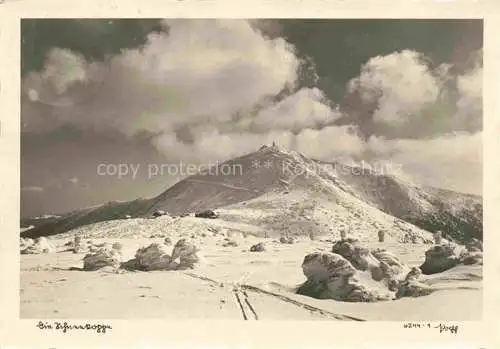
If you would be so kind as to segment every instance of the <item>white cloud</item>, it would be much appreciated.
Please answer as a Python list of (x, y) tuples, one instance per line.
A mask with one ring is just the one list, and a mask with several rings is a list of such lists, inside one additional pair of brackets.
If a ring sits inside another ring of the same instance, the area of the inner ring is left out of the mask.
[(42, 79), (51, 83), (53, 87), (58, 94), (63, 94), (73, 83), (80, 82), (87, 80), (87, 65), (84, 58), (67, 49), (53, 48), (49, 53), (44, 66), (44, 69), (41, 74)]
[(483, 73), (483, 68), (481, 62), (477, 62), (473, 68), (462, 75), (457, 77), (457, 88), (459, 95), (456, 105), (457, 107), (457, 112), (455, 116), (455, 123), (459, 125), (464, 124), (468, 124), (476, 128), (482, 128), (482, 121), (483, 111), (482, 107)]
[(350, 127), (347, 126), (343, 127), (330, 126), (319, 130), (306, 129), (297, 135), (296, 144), (296, 149), (305, 155), (322, 160), (330, 161), (339, 156), (360, 156), (366, 147), (365, 143), (356, 135), (349, 131)]
[(247, 110), (252, 107), (264, 97), (276, 95), (287, 85), (294, 85), (296, 77), (296, 71), (300, 62), (295, 56), (291, 46), (280, 38), (269, 40), (265, 38), (246, 21), (236, 20), (170, 20), (165, 22), (169, 27), (169, 35), (152, 35), (146, 48), (141, 51), (134, 50), (128, 51), (116, 61), (131, 70), (137, 69), (149, 82), (175, 91), (175, 98), (181, 101), (176, 108), (169, 108), (168, 103), (164, 106), (167, 113), (163, 118), (208, 118), (219, 120), (229, 120), (236, 111)]
[(200, 163), (213, 163), (216, 161), (223, 161), (229, 158), (237, 156), (254, 151), (262, 144), (270, 144), (275, 141), (284, 149), (291, 149), (294, 137), (290, 131), (278, 131), (263, 133), (234, 132), (222, 133), (215, 127), (204, 127), (198, 129), (196, 134), (195, 141), (191, 144), (185, 144), (176, 139), (175, 134), (165, 134), (160, 136), (155, 139), (156, 146), (160, 148), (168, 148), (177, 150), (168, 157), (177, 161), (188, 161)]
[(351, 80), (348, 85), (349, 92), (360, 95), (362, 103), (376, 106), (374, 112), (361, 114), (363, 118), (360, 122), (370, 126), (372, 121), (376, 122), (371, 131), (376, 130), (376, 134), (383, 134), (398, 138), (412, 138), (431, 137), (456, 131), (479, 132), (482, 128), (482, 52), (478, 51), (472, 54), (475, 59), (473, 68), (461, 75), (455, 75), (452, 64), (443, 63), (433, 69), (429, 60), (421, 54), (411, 50), (405, 50), (382, 56), (378, 56), (370, 59), (362, 68), (359, 76)]
[(298, 131), (305, 128), (315, 127), (317, 125), (324, 125), (332, 122), (340, 117), (340, 113), (328, 106), (326, 98), (321, 90), (317, 88), (303, 88), (275, 105), (263, 110), (251, 121), (251, 125), (259, 130), (266, 129), (281, 129)]
[(373, 137), (369, 143), (369, 149), (375, 154), (377, 159), (391, 160), (394, 164), (399, 164), (404, 172), (410, 175), (417, 181), (435, 186), (478, 194), (482, 194), (482, 131), (474, 134), (462, 133), (445, 135), (431, 139), (399, 139), (389, 140)]
[(360, 76), (350, 81), (348, 88), (350, 92), (358, 91), (366, 104), (378, 99), (378, 108), (373, 116), (375, 121), (392, 124), (396, 124), (407, 121), (407, 118), (411, 117), (425, 105), (434, 102), (439, 95), (440, 87), (440, 80), (431, 72), (422, 55), (414, 51), (406, 50), (383, 56), (378, 56), (370, 59), (362, 68)]
[[(22, 115), (25, 130), (43, 132), (67, 123), (83, 128), (118, 131), (128, 136), (144, 131), (154, 132), (153, 144), (170, 159), (203, 163), (222, 160), (255, 150), (261, 145), (277, 141), (282, 148), (298, 150), (308, 156), (330, 161), (335, 157), (362, 157), (368, 150), (380, 158), (406, 164), (405, 168), (421, 178), (468, 190), (480, 183), (481, 163), (480, 153), (481, 137), (461, 135), (437, 137), (429, 140), (413, 140), (372, 138), (368, 144), (351, 131), (351, 127), (327, 126), (341, 115), (318, 88), (296, 88), (302, 62), (291, 45), (277, 35), (280, 28), (272, 28), (272, 39), (258, 31), (263, 24), (241, 20), (176, 20), (164, 21), (169, 27), (169, 35), (151, 34), (145, 48), (125, 51), (108, 62), (90, 64), (68, 50), (53, 50), (41, 74), (29, 74), (22, 84), (28, 98), (23, 98)], [(424, 58), (416, 52), (406, 50), (370, 59), (362, 68), (359, 77), (351, 81), (348, 88), (360, 92), (364, 100), (378, 99), (378, 108), (373, 117), (376, 122), (396, 126), (418, 117), (422, 108), (436, 101), (449, 75), (449, 66), (445, 65), (432, 72)], [(482, 68), (477, 68), (456, 79), (460, 97), (457, 103), (459, 111), (477, 118), (482, 92)], [(284, 90), (295, 91), (276, 103), (272, 99)], [(178, 129), (188, 130), (190, 142), (180, 140)], [(38, 100), (52, 100), (56, 106), (65, 103), (66, 107), (40, 105)]]
[[(40, 108), (28, 98), (24, 100), (23, 117), (28, 131), (45, 129), (51, 124), (56, 127), (63, 123), (70, 123), (83, 127), (118, 130), (130, 136), (144, 129), (156, 133), (170, 133), (179, 126), (192, 126), (204, 121), (213, 124), (230, 122), (236, 112), (246, 113), (264, 98), (278, 94), (281, 90), (295, 85), (300, 61), (295, 55), (293, 48), (283, 38), (268, 39), (245, 20), (167, 20), (169, 35), (151, 34), (147, 45), (141, 50), (128, 50), (108, 62), (97, 65), (80, 64), (77, 73), (68, 68), (76, 60), (64, 51), (59, 51), (59, 58), (50, 64), (51, 75), (68, 74), (67, 81), (74, 81), (87, 75), (92, 77), (85, 91), (81, 91), (79, 96), (70, 95), (52, 96), (54, 103), (59, 106), (61, 99), (78, 99), (72, 107), (53, 107), (47, 115), (46, 109)], [(43, 74), (30, 74), (23, 84), (24, 90), (32, 96), (37, 92), (42, 97), (47, 87), (39, 83)], [(82, 94), (87, 94), (88, 99), (83, 103), (77, 103)]]

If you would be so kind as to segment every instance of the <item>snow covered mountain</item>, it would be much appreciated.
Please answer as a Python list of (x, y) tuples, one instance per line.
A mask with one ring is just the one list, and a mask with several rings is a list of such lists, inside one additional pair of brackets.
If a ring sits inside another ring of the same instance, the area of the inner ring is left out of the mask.
[(281, 151), (276, 147), (263, 146), (259, 150), (225, 162), (196, 175), (185, 178), (152, 199), (139, 199), (128, 202), (113, 202), (44, 219), (22, 219), (22, 226), (35, 225), (32, 229), (22, 232), (23, 237), (35, 237), (59, 234), (94, 223), (129, 218), (149, 218), (155, 211), (163, 210), (174, 216), (183, 215), (209, 209), (218, 211), (222, 221), (252, 225), (262, 228), (261, 233), (278, 235), (284, 233), (326, 235), (347, 229), (354, 235), (375, 237), (378, 230), (384, 230), (398, 241), (407, 240), (424, 241), (430, 238), (429, 232), (441, 230), (446, 238), (462, 242), (475, 238), (482, 239), (482, 197), (440, 189), (415, 185), (397, 174), (381, 173), (369, 168), (337, 162), (323, 162), (310, 159), (298, 153)]

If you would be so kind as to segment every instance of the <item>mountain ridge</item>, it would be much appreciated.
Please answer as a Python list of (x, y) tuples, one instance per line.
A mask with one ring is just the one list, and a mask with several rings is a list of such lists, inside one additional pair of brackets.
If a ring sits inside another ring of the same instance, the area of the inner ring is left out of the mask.
[[(281, 151), (275, 145), (262, 147), (258, 150), (226, 161), (218, 165), (177, 182), (155, 197), (146, 199), (142, 198), (126, 202), (112, 202), (63, 214), (58, 218), (52, 217), (45, 220), (24, 219), (20, 222), (25, 226), (34, 225), (32, 229), (22, 232), (20, 236), (32, 238), (60, 234), (84, 225), (105, 221), (127, 218), (149, 218), (156, 210), (163, 210), (172, 215), (181, 215), (209, 209), (221, 209), (253, 200), (273, 192), (284, 193), (295, 190), (305, 190), (332, 202), (352, 202), (351, 206), (370, 206), (377, 210), (430, 232), (441, 230), (446, 238), (464, 243), (473, 238), (482, 239), (482, 197), (426, 186), (418, 186), (408, 182), (397, 175), (380, 173), (368, 168), (362, 168), (337, 162), (327, 162), (310, 159), (299, 153)], [(223, 168), (229, 168), (234, 172), (222, 173)], [(342, 171), (336, 171), (342, 165)]]

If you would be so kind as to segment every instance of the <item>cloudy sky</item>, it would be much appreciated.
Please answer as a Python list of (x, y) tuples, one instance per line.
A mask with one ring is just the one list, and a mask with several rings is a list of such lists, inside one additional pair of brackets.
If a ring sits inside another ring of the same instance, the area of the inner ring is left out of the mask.
[[(22, 216), (62, 212), (114, 200), (126, 200), (159, 194), (179, 178), (168, 175), (152, 177), (148, 175), (148, 166), (180, 162), (198, 164), (215, 163), (256, 149), (275, 140), (282, 146), (321, 160), (348, 159), (396, 163), (412, 181), (481, 195), (482, 159), (482, 21), (364, 20), (92, 20), (22, 20), (21, 183), (21, 211)], [(123, 177), (102, 172), (108, 164), (130, 169)]]

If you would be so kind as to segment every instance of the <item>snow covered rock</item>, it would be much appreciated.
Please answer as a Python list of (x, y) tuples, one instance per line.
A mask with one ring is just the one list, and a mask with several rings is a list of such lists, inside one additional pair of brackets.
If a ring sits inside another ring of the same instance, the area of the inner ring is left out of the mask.
[(435, 245), (425, 252), (425, 261), (420, 267), (423, 273), (427, 275), (432, 274), (443, 272), (456, 266), (460, 263), (461, 257), (461, 253), (460, 249), (456, 245), (449, 243), (445, 244)]
[(201, 218), (205, 218), (214, 219), (218, 218), (220, 216), (218, 214), (211, 210), (208, 210), (204, 211), (195, 213), (195, 217)]
[(406, 281), (401, 285), (396, 293), (396, 298), (411, 297), (418, 297), (425, 296), (431, 294), (434, 290), (429, 286), (417, 280), (410, 280)]
[(337, 254), (343, 257), (349, 261), (353, 266), (355, 268), (362, 271), (365, 271), (379, 265), (379, 261), (372, 255), (368, 249), (360, 246), (358, 240), (354, 239), (347, 239), (338, 241), (333, 245), (332, 249), (332, 253)]
[(390, 291), (396, 291), (405, 274), (409, 271), (409, 267), (405, 265), (393, 254), (384, 249), (376, 249), (371, 251), (371, 255), (379, 262), (378, 266), (373, 267), (369, 268), (372, 274), (372, 278), (377, 281), (381, 281)]
[(20, 246), (21, 250), (23, 250), (30, 246), (32, 246), (34, 244), (34, 240), (29, 238), (20, 238)]
[(324, 281), (330, 277), (351, 276), (355, 274), (356, 270), (351, 263), (341, 256), (331, 253), (321, 253), (313, 253), (308, 255), (304, 258), (302, 266), (303, 272), (307, 279), (316, 282)]
[(422, 271), (417, 267), (412, 267), (408, 273), (405, 278), (405, 282), (406, 281), (418, 280), (421, 277), (422, 273)]
[(340, 255), (333, 253), (317, 253), (310, 254), (305, 257), (302, 265), (303, 273), (307, 277), (307, 281), (298, 288), (297, 293), (321, 299), (334, 299), (339, 301), (356, 302), (372, 302), (392, 299), (394, 296), (388, 289), (381, 287), (369, 276), (364, 273), (358, 272), (354, 266), (345, 258)]
[(372, 255), (379, 261), (387, 263), (389, 266), (399, 268), (401, 273), (405, 267), (403, 263), (399, 260), (399, 258), (390, 252), (384, 249), (376, 249), (371, 251)]
[(309, 238), (311, 241), (315, 241), (317, 239), (316, 234), (313, 230), (310, 230), (308, 234)]
[(341, 230), (340, 233), (341, 240), (345, 240), (347, 237), (347, 232), (345, 230)]
[(48, 241), (47, 238), (43, 237), (39, 237), (30, 245), (21, 250), (21, 254), (43, 254), (55, 252), (56, 250), (55, 246)]
[(179, 264), (177, 269), (192, 269), (203, 262), (204, 260), (200, 253), (200, 251), (198, 247), (185, 239), (180, 239), (175, 245), (172, 252), (172, 261), (179, 259)]
[(307, 280), (299, 289), (298, 293), (318, 298), (330, 298), (343, 301), (358, 302), (370, 302), (393, 299), (398, 292), (398, 297), (414, 296), (428, 294), (430, 288), (417, 281), (422, 271), (417, 268), (411, 269), (403, 263), (393, 254), (384, 249), (370, 250), (360, 245), (359, 240), (350, 238), (335, 242), (332, 248), (332, 253), (314, 253), (305, 257), (302, 267)]
[(422, 274), (421, 270), (417, 267), (413, 267), (408, 273), (404, 281), (400, 284), (396, 293), (396, 298), (411, 297), (418, 297), (425, 296), (431, 294), (434, 290), (429, 286), (418, 280)]
[(380, 242), (384, 242), (385, 240), (385, 231), (383, 230), (379, 230), (378, 233), (378, 241)]
[(84, 264), (83, 270), (88, 271), (95, 271), (105, 267), (110, 267), (117, 270), (120, 266), (121, 260), (121, 253), (115, 249), (101, 248), (94, 253), (90, 253), (85, 256), (83, 260)]
[(156, 210), (152, 215), (153, 218), (155, 218), (167, 215), (167, 213), (165, 211), (161, 210)]
[(464, 265), (482, 265), (483, 261), (483, 253), (479, 250), (479, 244), (475, 243), (475, 245), (463, 247), (453, 243), (442, 243), (444, 244), (434, 246), (425, 252), (425, 262), (420, 267), (423, 273), (427, 275), (443, 272), (456, 266), (461, 264)]
[(279, 242), (283, 244), (293, 244), (295, 243), (295, 239), (293, 237), (289, 237), (281, 236)]
[(483, 253), (479, 251), (473, 252), (467, 251), (463, 253), (462, 253), (460, 257), (460, 264), (467, 265), (482, 265), (483, 263)]
[(73, 245), (72, 249), (73, 253), (77, 254), (80, 253), (88, 253), (89, 251), (89, 245), (83, 242), (81, 238), (82, 237), (76, 236), (73, 241), (72, 245)]
[(259, 242), (261, 243), (256, 244), (252, 246), (251, 245), (250, 251), (253, 252), (261, 252), (265, 251), (265, 244), (263, 242)]
[(109, 242), (96, 243), (90, 240), (91, 241), (88, 241), (86, 246), (84, 245), (81, 246), (84, 248), (86, 247), (90, 253), (95, 253), (100, 250), (103, 249), (109, 250), (112, 249), (112, 244), (108, 243)]
[(177, 265), (174, 263), (172, 258), (166, 252), (164, 246), (157, 243), (154, 243), (148, 246), (138, 249), (135, 255), (135, 258), (126, 262), (122, 264), (122, 268), (130, 270), (152, 271), (157, 270), (171, 270), (176, 269)]

